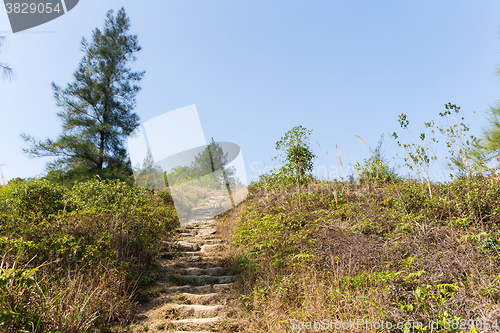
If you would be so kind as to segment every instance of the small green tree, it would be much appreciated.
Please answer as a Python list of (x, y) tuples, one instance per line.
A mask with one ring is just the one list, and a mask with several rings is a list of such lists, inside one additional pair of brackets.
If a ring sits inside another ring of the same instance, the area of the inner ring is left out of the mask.
[[(431, 160), (437, 160), (437, 156), (431, 146), (440, 142), (433, 136), (437, 133), (440, 133), (444, 139), (449, 155), (446, 157), (447, 161), (446, 165), (448, 169), (456, 171), (455, 175), (451, 174), (450, 177), (470, 177), (487, 171), (487, 159), (482, 140), (470, 134), (470, 124), (466, 124), (464, 116), (460, 111), (460, 107), (454, 104), (446, 103), (444, 111), (439, 113), (439, 116), (445, 119), (447, 123), (444, 125), (436, 125), (435, 121), (424, 122), (424, 125), (431, 133), (420, 133), (419, 138), (424, 145), (420, 146), (412, 136), (414, 143), (407, 144), (400, 142), (397, 133), (391, 134), (399, 147), (403, 147), (407, 155), (403, 159), (407, 167), (411, 170), (415, 170), (420, 173), (425, 175), (430, 193), (429, 164)], [(401, 127), (409, 132), (408, 128), (409, 122), (406, 114), (401, 114), (398, 119)]]
[(137, 83), (143, 78), (144, 72), (134, 72), (126, 65), (136, 60), (135, 54), (141, 49), (137, 40), (137, 36), (128, 34), (130, 23), (122, 7), (114, 16), (112, 9), (108, 12), (103, 31), (94, 29), (91, 43), (82, 38), (82, 50), (85, 54), (74, 74), (75, 81), (63, 89), (53, 83), (54, 94), (58, 105), (63, 110), (56, 114), (63, 122), (61, 135), (55, 140), (38, 141), (27, 135), (22, 135), (25, 141), (31, 143), (31, 147), (23, 151), (33, 157), (53, 156), (58, 158), (47, 165), (47, 169), (69, 171), (78, 174), (96, 174), (110, 178), (117, 174), (126, 174), (130, 176), (132, 172), (124, 141), (139, 124), (139, 116), (133, 112), (136, 102), (136, 94), (141, 90)]
[(308, 130), (307, 128), (300, 126), (296, 126), (284, 134), (286, 135), (276, 142), (276, 150), (280, 150), (284, 152), (277, 157), (283, 164), (283, 171), (287, 174), (293, 176), (298, 179), (301, 179), (308, 175), (312, 172), (314, 165), (314, 160), (317, 156), (313, 152), (309, 140), (313, 130)]
[[(416, 171), (419, 176), (425, 179), (428, 189), (430, 197), (432, 197), (432, 193), (430, 184), (429, 169), (430, 160), (435, 160), (438, 158), (434, 155), (430, 155), (431, 146), (430, 143), (426, 142), (426, 133), (420, 133), (419, 138), (424, 145), (420, 145), (411, 134), (408, 128), (410, 122), (409, 121), (406, 114), (402, 113), (397, 117), (401, 128), (405, 129), (411, 137), (414, 143), (401, 143), (399, 140), (399, 136), (394, 132), (391, 136), (396, 140), (396, 144), (404, 149), (405, 155), (403, 158), (404, 164), (412, 171)], [(437, 142), (434, 137), (429, 140)]]
[(357, 164), (356, 168), (358, 171), (360, 180), (368, 180), (389, 181), (396, 180), (398, 177), (395, 170), (389, 166), (389, 162), (385, 158), (382, 151), (383, 139), (383, 134), (374, 150), (368, 145), (371, 153), (370, 158), (364, 159), (363, 165)]
[[(461, 108), (455, 104), (447, 103), (443, 112), (438, 114), (449, 122), (446, 126), (437, 126), (438, 131), (445, 137), (445, 142), (449, 152), (447, 167), (452, 170), (456, 170), (456, 176), (469, 178), (488, 169), (486, 165), (487, 159), (483, 147), (483, 143), (481, 139), (469, 134), (470, 129), (470, 125), (465, 123), (464, 117), (460, 110)], [(424, 124), (430, 128), (434, 126), (434, 122), (429, 122)]]

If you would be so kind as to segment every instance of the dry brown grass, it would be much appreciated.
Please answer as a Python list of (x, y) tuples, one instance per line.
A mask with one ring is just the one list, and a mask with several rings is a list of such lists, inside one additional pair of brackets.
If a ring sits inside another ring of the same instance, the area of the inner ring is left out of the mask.
[[(472, 184), (467, 182), (435, 186), (433, 198), (428, 198), (424, 184), (365, 184), (333, 183), (329, 185), (330, 193), (324, 192), (324, 183), (310, 184), (306, 193), (293, 193), (287, 190), (276, 193), (262, 191), (225, 216), (218, 229), (220, 236), (234, 245), (226, 253), (242, 270), (244, 284), (241, 291), (240, 304), (231, 311), (245, 324), (240, 327), (241, 332), (307, 332), (313, 329), (292, 329), (292, 322), (319, 322), (326, 319), (336, 322), (364, 320), (373, 322), (420, 322), (426, 325), (443, 318), (473, 319), (491, 323), (500, 318), (500, 263), (498, 259), (500, 247), (493, 236), (500, 231), (494, 214), (463, 204), (460, 200), (473, 200), (465, 194), (475, 188), (490, 195), (477, 195), (489, 202), (482, 204), (493, 212), (498, 206), (495, 181), (480, 178)], [(309, 260), (293, 259), (296, 254), (312, 254)], [(382, 332), (402, 331), (386, 329)], [(368, 331), (363, 328), (351, 331)]]

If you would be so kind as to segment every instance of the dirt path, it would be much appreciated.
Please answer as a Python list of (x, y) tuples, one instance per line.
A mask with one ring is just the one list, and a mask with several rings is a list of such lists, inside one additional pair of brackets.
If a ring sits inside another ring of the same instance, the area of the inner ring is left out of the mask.
[(167, 252), (163, 253), (160, 262), (160, 280), (147, 292), (152, 299), (140, 307), (137, 324), (133, 325), (133, 332), (182, 332), (187, 333), (222, 332), (234, 329), (232, 321), (228, 316), (228, 307), (238, 296), (237, 289), (237, 277), (232, 269), (224, 266), (224, 261), (219, 254), (225, 244), (217, 238), (216, 229), (216, 219), (207, 219), (199, 222), (191, 222), (178, 229), (175, 238), (170, 242), (166, 244)]

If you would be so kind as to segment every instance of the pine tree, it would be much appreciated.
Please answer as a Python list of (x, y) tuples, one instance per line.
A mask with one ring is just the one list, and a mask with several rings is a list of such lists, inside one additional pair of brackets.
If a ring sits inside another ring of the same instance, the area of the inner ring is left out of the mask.
[(75, 80), (64, 89), (52, 82), (56, 104), (63, 109), (56, 114), (62, 121), (62, 134), (55, 140), (38, 141), (27, 135), (21, 135), (25, 141), (31, 143), (31, 147), (23, 151), (33, 157), (53, 156), (58, 158), (47, 164), (47, 170), (58, 170), (75, 175), (96, 174), (110, 178), (122, 178), (115, 173), (125, 173), (131, 175), (130, 162), (123, 142), (139, 125), (139, 116), (133, 112), (136, 104), (136, 96), (140, 89), (138, 84), (145, 72), (133, 72), (128, 64), (136, 60), (135, 54), (141, 50), (136, 35), (128, 34), (130, 23), (123, 7), (114, 15), (112, 9), (108, 12), (103, 31), (96, 28), (93, 32), (91, 43), (83, 38), (81, 44), (84, 55), (74, 75)]
[(200, 177), (211, 174), (215, 184), (220, 184), (225, 187), (228, 192), (232, 205), (235, 206), (233, 197), (231, 187), (238, 184), (238, 180), (235, 176), (236, 171), (234, 167), (228, 167), (228, 153), (224, 151), (221, 145), (215, 142), (212, 137), (212, 142), (201, 152), (196, 156), (191, 166), (192, 173)]
[(144, 158), (142, 166), (138, 166), (134, 168), (134, 175), (136, 184), (142, 188), (153, 190), (156, 189), (164, 189), (166, 186), (166, 178), (163, 171), (161, 167), (155, 165), (153, 157), (150, 149), (148, 147), (148, 151), (146, 157)]
[(500, 155), (500, 103), (498, 103), (491, 107), (490, 110), (488, 120), (488, 127), (483, 132), (485, 139), (485, 146), (486, 150), (496, 156)]
[(228, 153), (224, 153), (222, 147), (212, 139), (212, 142), (201, 152), (196, 156), (191, 166), (195, 175), (203, 176), (208, 174), (214, 172), (222, 170), (227, 163), (228, 157)]

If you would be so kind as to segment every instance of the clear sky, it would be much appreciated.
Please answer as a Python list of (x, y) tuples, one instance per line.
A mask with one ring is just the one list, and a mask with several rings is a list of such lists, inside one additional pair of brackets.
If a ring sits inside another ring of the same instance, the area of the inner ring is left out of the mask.
[[(500, 78), (494, 75), (500, 60), (500, 1), (425, 0), (401, 1), (320, 0), (308, 1), (237, 0), (118, 1), (81, 0), (74, 9), (60, 18), (24, 32), (12, 34), (5, 9), (0, 8), (0, 35), (8, 36), (0, 59), (15, 69), (13, 80), (0, 79), (0, 164), (6, 179), (43, 175), (46, 159), (30, 159), (20, 151), (25, 145), (19, 134), (26, 133), (38, 138), (57, 137), (61, 128), (50, 82), (63, 86), (70, 82), (81, 58), (80, 43), (82, 36), (90, 39), (92, 30), (103, 25), (106, 11), (124, 6), (131, 21), (131, 32), (137, 34), (142, 49), (133, 68), (146, 71), (136, 110), (143, 122), (169, 111), (195, 103), (207, 140), (234, 142), (241, 147), (249, 179), (258, 173), (256, 166), (270, 165), (276, 141), (293, 126), (301, 125), (314, 130), (312, 141), (317, 154), (316, 166), (327, 165), (322, 155), (328, 149), (330, 169), (335, 165), (335, 147), (343, 151), (344, 165), (348, 159), (360, 161), (370, 155), (367, 147), (356, 138), (355, 133), (375, 147), (381, 134), (398, 131), (397, 117), (402, 111), (408, 115), (412, 132), (417, 135), (424, 121), (437, 120), (447, 101), (461, 106), (477, 134), (484, 125), (488, 107), (500, 98)], [(395, 147), (386, 135), (385, 154), (392, 155)], [(315, 141), (321, 143), (322, 153)]]

